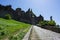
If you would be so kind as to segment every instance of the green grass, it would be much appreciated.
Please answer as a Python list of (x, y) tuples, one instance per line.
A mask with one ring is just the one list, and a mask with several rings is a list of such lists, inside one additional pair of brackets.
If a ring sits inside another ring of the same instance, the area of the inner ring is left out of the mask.
[(27, 32), (29, 28), (28, 28), (24, 30), (23, 30), (20, 32), (19, 33), (17, 36), (11, 36), (10, 35), (9, 40), (22, 40), (25, 35)]
[[(14, 34), (16, 32), (22, 29), (23, 31), (30, 27), (30, 24), (28, 24), (20, 22), (13, 20), (8, 20), (1, 18), (0, 19), (0, 39), (4, 38), (5, 36), (9, 36)], [(21, 33), (23, 33), (22, 31)], [(26, 32), (25, 31), (25, 33), (26, 33)]]

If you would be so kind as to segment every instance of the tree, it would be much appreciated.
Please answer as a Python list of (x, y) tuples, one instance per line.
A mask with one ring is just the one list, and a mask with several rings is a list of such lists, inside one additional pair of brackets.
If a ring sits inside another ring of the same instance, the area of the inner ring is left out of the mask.
[(55, 26), (56, 24), (54, 20), (53, 21), (52, 16), (50, 16), (50, 21), (47, 23), (51, 26)]
[(56, 25), (56, 27), (60, 28), (60, 25)]
[(53, 16), (50, 16), (50, 20), (53, 20), (52, 17)]

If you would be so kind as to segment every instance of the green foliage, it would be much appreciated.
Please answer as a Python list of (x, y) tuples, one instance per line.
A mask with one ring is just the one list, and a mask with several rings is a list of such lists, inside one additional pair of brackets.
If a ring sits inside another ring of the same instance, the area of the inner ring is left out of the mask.
[(56, 24), (55, 21), (52, 20), (48, 22), (48, 25), (53, 26), (57, 25)]
[(10, 14), (6, 14), (5, 17), (7, 19), (11, 19), (11, 15)]
[(40, 26), (55, 26), (56, 25), (55, 21), (51, 20), (52, 21), (41, 21), (39, 22)]
[(11, 36), (10, 35), (9, 40), (17, 40), (17, 37)]
[(2, 31), (1, 33), (0, 31), (0, 36), (2, 36), (6, 34)]
[(2, 30), (1, 26), (0, 29), (1, 30)]
[(41, 21), (39, 22), (40, 26), (44, 26), (48, 25), (48, 21)]

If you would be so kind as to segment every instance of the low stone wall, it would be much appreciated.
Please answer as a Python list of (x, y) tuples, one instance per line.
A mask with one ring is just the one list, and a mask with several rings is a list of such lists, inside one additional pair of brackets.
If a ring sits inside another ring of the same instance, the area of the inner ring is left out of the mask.
[(58, 28), (54, 26), (39, 26), (46, 29), (51, 30), (55, 32), (60, 33), (60, 28)]

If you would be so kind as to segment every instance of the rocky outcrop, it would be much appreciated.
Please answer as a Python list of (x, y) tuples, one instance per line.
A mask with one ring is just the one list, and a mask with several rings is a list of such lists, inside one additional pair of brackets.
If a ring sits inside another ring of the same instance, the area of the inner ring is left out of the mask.
[(29, 8), (26, 12), (24, 11), (20, 8), (16, 8), (16, 10), (12, 9), (11, 5), (7, 5), (7, 6), (0, 5), (0, 18), (5, 18), (6, 14), (10, 14), (12, 19), (23, 22), (32, 24), (36, 24), (40, 22), (38, 21), (44, 20), (44, 17), (40, 15), (38, 18), (33, 12), (32, 9)]

